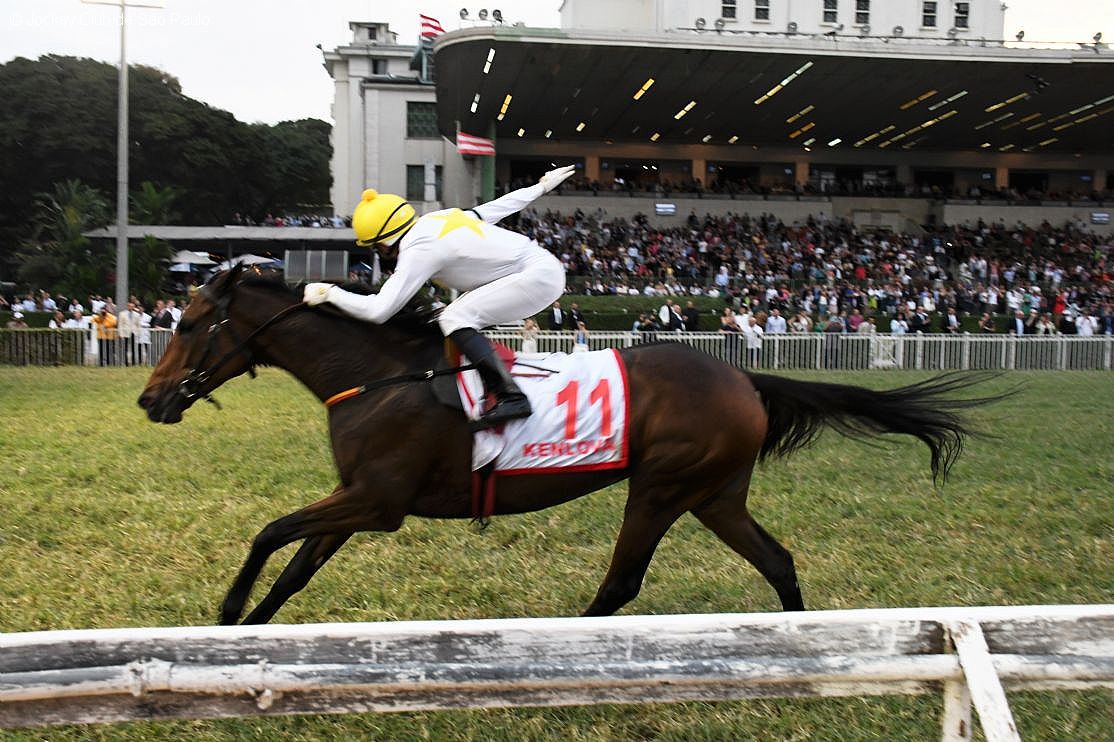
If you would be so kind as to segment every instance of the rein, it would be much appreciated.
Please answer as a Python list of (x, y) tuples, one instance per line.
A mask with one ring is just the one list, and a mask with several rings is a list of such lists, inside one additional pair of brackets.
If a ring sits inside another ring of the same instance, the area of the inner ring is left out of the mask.
[[(295, 311), (309, 307), (303, 301), (282, 309), (253, 330), (241, 340), (229, 324), (228, 309), (231, 302), (231, 295), (226, 295), (217, 300), (218, 320), (210, 325), (208, 331), (209, 340), (204, 353), (198, 363), (179, 384), (177, 392), (189, 401), (200, 397), (221, 409), (219, 402), (209, 394), (204, 394), (199, 391), (200, 387), (231, 359), (240, 354), (246, 355), (249, 363), (248, 373), (252, 378), (256, 377), (254, 358), (247, 345), (252, 339), (277, 322)], [(225, 327), (232, 335), (235, 345), (207, 369), (201, 370), (209, 356), (213, 353), (219, 333)]]
[(324, 405), (328, 408), (346, 400), (374, 391), (391, 386), (420, 381), (430, 381), (437, 377), (451, 375), (476, 368), (476, 364), (468, 364), (454, 367), (441, 369), (428, 369), (421, 371), (388, 378), (357, 387), (350, 388), (331, 396), (324, 401)]

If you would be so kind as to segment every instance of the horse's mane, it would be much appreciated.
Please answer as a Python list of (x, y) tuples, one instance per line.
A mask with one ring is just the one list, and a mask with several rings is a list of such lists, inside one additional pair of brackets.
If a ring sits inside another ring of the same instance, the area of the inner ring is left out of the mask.
[[(439, 326), (435, 321), (438, 311), (430, 304), (414, 297), (385, 324), (413, 336), (441, 341), (443, 335)], [(274, 291), (300, 301), (302, 292), (302, 284), (291, 286), (277, 276), (264, 273), (251, 272), (243, 274), (239, 281), (241, 285)], [(338, 285), (343, 290), (362, 295), (369, 295), (375, 293), (365, 284), (357, 282), (347, 282)], [(351, 318), (336, 310), (332, 310), (336, 316), (363, 325), (368, 324)], [(322, 309), (330, 310), (329, 305), (322, 305)]]

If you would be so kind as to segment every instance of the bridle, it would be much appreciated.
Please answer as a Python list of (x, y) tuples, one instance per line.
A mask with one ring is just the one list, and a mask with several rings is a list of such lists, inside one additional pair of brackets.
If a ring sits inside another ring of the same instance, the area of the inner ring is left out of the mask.
[[(207, 330), (208, 338), (205, 350), (195, 366), (191, 368), (184, 379), (178, 384), (177, 393), (190, 403), (201, 397), (220, 409), (220, 404), (209, 394), (200, 391), (201, 386), (205, 383), (232, 358), (242, 354), (247, 358), (249, 376), (256, 378), (255, 359), (248, 345), (250, 341), (269, 327), (293, 312), (308, 307), (303, 301), (284, 308), (254, 329), (245, 337), (241, 339), (230, 323), (228, 312), (233, 296), (231, 290), (214, 300), (206, 294), (206, 289), (202, 289), (198, 294), (217, 306), (217, 317)], [(205, 368), (206, 361), (215, 353), (219, 336), (222, 330), (227, 330), (234, 343), (234, 347), (218, 359), (209, 367)]]

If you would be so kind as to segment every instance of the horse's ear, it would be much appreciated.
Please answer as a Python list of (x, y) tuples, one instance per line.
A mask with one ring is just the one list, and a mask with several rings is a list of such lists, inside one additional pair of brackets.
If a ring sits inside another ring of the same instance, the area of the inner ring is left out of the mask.
[(243, 271), (243, 263), (236, 263), (229, 269), (219, 274), (213, 284), (213, 289), (218, 294), (228, 293), (239, 281)]

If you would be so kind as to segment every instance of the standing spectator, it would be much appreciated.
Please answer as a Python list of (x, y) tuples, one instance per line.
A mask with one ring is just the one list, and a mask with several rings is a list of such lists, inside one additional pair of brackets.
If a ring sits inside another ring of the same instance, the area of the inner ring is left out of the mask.
[(84, 313), (84, 308), (77, 298), (73, 298), (70, 302), (68, 306), (67, 311), (71, 316), (78, 312)]
[(811, 320), (805, 311), (801, 311), (796, 316), (789, 324), (789, 332), (793, 334), (806, 334), (811, 332), (812, 326)]
[(1024, 316), (1020, 309), (1019, 309), (1014, 312), (1007, 326), (1007, 333), (1020, 336), (1025, 334), (1026, 329)]
[(891, 320), (890, 327), (891, 334), (898, 335), (902, 335), (909, 332), (909, 325), (905, 318), (905, 315), (903, 311), (899, 311), (895, 317)]
[(978, 324), (979, 331), (983, 333), (994, 333), (995, 329), (992, 317), (989, 312), (984, 312), (982, 315)]
[(835, 369), (839, 367), (839, 348), (840, 338), (845, 330), (845, 324), (838, 315), (830, 313), (828, 322), (824, 329), (825, 363), (825, 368)]
[(787, 332), (787, 324), (785, 318), (781, 316), (780, 309), (776, 307), (771, 310), (770, 315), (766, 322), (765, 329), (765, 334), (780, 334)]
[(573, 352), (587, 352), (589, 349), (589, 333), (584, 322), (580, 321), (577, 325), (574, 335), (574, 343)]
[(699, 331), (700, 319), (700, 312), (696, 309), (693, 301), (688, 301), (683, 314), (685, 329), (690, 332), (694, 332)]
[(758, 368), (761, 360), (762, 340), (764, 332), (756, 317), (752, 315), (749, 318), (748, 326), (742, 329), (746, 339), (747, 357), (747, 367)]
[(28, 325), (24, 319), (24, 314), (20, 311), (14, 311), (12, 317), (7, 324), (7, 329), (28, 329)]
[(59, 310), (55, 310), (48, 324), (48, 328), (53, 329), (62, 329), (65, 324), (65, 319), (63, 313)]
[(559, 331), (564, 327), (565, 315), (561, 307), (560, 301), (555, 301), (547, 313), (548, 321), (548, 329), (551, 331)]
[(735, 313), (731, 307), (727, 305), (720, 316), (720, 332), (725, 334), (725, 348), (726, 360), (734, 365), (740, 365), (740, 338), (743, 332), (742, 327), (738, 324)]
[(71, 318), (66, 320), (62, 327), (69, 329), (79, 329), (86, 330), (90, 329), (91, 324), (88, 318), (84, 317), (82, 312), (80, 309), (74, 311)]
[(167, 306), (163, 300), (157, 300), (152, 317), (151, 326), (158, 329), (171, 329), (174, 323), (174, 319)]
[(134, 301), (129, 301), (125, 309), (117, 319), (117, 333), (120, 361), (126, 366), (134, 365), (136, 361), (136, 344), (141, 327), (141, 315), (137, 310), (137, 306)]
[(143, 306), (137, 304), (137, 310), (140, 316), (140, 326), (136, 340), (137, 363), (141, 365), (148, 364), (150, 357), (152, 315), (146, 312)]
[(945, 317), (944, 329), (946, 333), (953, 334), (960, 334), (960, 322), (954, 307), (948, 307)]
[(669, 302), (669, 319), (668, 330), (675, 332), (681, 332), (684, 328), (684, 321), (680, 306), (677, 302)]
[(171, 299), (167, 301), (167, 310), (170, 314), (172, 318), (172, 323), (170, 329), (176, 329), (181, 317), (182, 310), (177, 307), (175, 301)]
[(567, 321), (571, 330), (578, 330), (581, 323), (586, 323), (577, 303), (573, 302), (571, 305), (567, 317)]
[(1053, 321), (1051, 313), (1044, 313), (1035, 325), (1035, 335), (1054, 335), (1059, 334)]
[(522, 342), (522, 353), (527, 354), (536, 354), (538, 350), (537, 342), (540, 330), (536, 322), (531, 318), (527, 318), (524, 322), (521, 332)]
[(1077, 335), (1081, 337), (1091, 337), (1095, 335), (1098, 330), (1098, 320), (1091, 312), (1084, 310), (1075, 320)]
[(847, 323), (847, 331), (852, 333), (857, 332), (864, 320), (864, 318), (857, 306), (848, 318)]
[(115, 365), (116, 359), (115, 353), (117, 338), (116, 328), (117, 322), (116, 317), (108, 311), (104, 305), (90, 321), (96, 326), (99, 355), (99, 365), (104, 366)]

